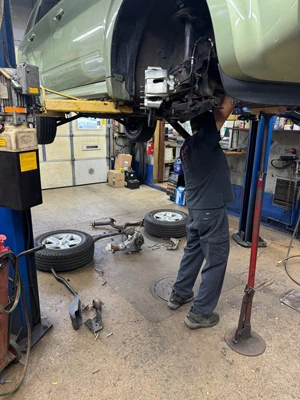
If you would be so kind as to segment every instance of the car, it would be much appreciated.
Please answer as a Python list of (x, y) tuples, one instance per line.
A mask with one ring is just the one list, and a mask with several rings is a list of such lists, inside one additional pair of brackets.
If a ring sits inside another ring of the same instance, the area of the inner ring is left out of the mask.
[[(19, 60), (39, 66), (41, 84), (47, 88), (83, 99), (100, 99), (115, 102), (123, 102), (133, 108), (133, 115), (121, 114), (117, 120), (124, 125), (127, 137), (134, 142), (144, 142), (150, 139), (154, 132), (157, 119), (164, 119), (171, 123), (188, 121), (193, 117), (220, 105), (221, 93), (228, 92), (238, 107), (257, 106), (283, 106), (299, 115), (300, 101), (300, 46), (299, 23), (300, 8), (298, 0), (171, 0), (37, 0), (29, 20), (23, 40), (19, 47)], [(39, 116), (37, 123), (39, 142), (44, 144), (51, 143), (55, 137), (57, 119)]]

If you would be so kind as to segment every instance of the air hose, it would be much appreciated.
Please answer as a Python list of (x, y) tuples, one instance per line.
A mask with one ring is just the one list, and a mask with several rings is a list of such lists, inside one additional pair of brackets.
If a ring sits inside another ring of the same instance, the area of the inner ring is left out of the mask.
[[(10, 396), (18, 391), (24, 381), (28, 366), (30, 354), (31, 344), (31, 327), (27, 309), (25, 295), (22, 281), (19, 272), (19, 262), (20, 258), (27, 255), (40, 250), (46, 246), (42, 246), (23, 252), (16, 256), (13, 252), (9, 251), (2, 253), (0, 257), (0, 263), (5, 260), (9, 260), (14, 270), (13, 287), (13, 291), (14, 299), (12, 305), (9, 304), (5, 307), (0, 306), (0, 311), (11, 316), (21, 300), (22, 305), (24, 313), (26, 324), (28, 337), (27, 340), (27, 350), (26, 352), (23, 370), (15, 388), (8, 392), (0, 393), (0, 397)], [(10, 331), (9, 334), (10, 337)]]

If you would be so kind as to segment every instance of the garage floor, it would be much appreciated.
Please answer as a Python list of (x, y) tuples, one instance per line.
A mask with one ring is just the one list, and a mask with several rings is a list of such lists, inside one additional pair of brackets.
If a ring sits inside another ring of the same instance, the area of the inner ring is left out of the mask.
[[(97, 341), (84, 325), (77, 333), (72, 329), (68, 314), (68, 308), (71, 297), (65, 288), (49, 274), (39, 273), (39, 286), (42, 312), (52, 320), (53, 328), (33, 350), (25, 384), (13, 399), (50, 399), (61, 400), (90, 399), (121, 400), (156, 399), (278, 399), (282, 400), (299, 399), (300, 388), (299, 373), (300, 348), (299, 343), (300, 314), (278, 302), (280, 295), (297, 286), (290, 281), (282, 268), (275, 264), (286, 255), (289, 236), (262, 227), (262, 236), (269, 244), (267, 249), (260, 250), (258, 262), (258, 275), (253, 318), (253, 326), (267, 341), (267, 349), (264, 355), (256, 358), (245, 358), (231, 351), (224, 342), (224, 332), (237, 324), (248, 269), (249, 251), (239, 247), (233, 241), (224, 291), (217, 309), (221, 316), (221, 323), (214, 328), (206, 330), (190, 331), (182, 324), (189, 305), (175, 312), (169, 311), (165, 303), (154, 298), (150, 292), (151, 283), (163, 276), (176, 274), (184, 246), (183, 240), (178, 251), (170, 252), (163, 249), (152, 251), (148, 246), (157, 240), (147, 236), (145, 246), (140, 254), (131, 255), (106, 253), (105, 246), (111, 239), (97, 243), (94, 262), (82, 269), (65, 275), (80, 294), (83, 303), (88, 304), (97, 296), (105, 302), (103, 315), (105, 327)], [(162, 192), (146, 187), (134, 192), (124, 189), (113, 189), (104, 184), (84, 187), (44, 191), (44, 204), (32, 210), (35, 234), (62, 228), (77, 229), (93, 233), (90, 222), (105, 217), (113, 217), (119, 222), (143, 219), (145, 212), (158, 208), (175, 207)], [(300, 270), (296, 260), (290, 267), (296, 279), (300, 279)], [(230, 216), (230, 226), (232, 234), (237, 231), (238, 220)], [(7, 376), (21, 370), (21, 365), (11, 369)], [(293, 253), (300, 253), (300, 247), (297, 241)], [(107, 285), (102, 286), (103, 279), (108, 279)], [(10, 384), (0, 389), (9, 389)]]

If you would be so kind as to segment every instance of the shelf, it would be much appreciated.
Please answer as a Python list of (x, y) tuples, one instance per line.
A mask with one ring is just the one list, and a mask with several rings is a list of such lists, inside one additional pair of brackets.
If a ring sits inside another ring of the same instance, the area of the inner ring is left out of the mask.
[(225, 155), (234, 155), (236, 156), (241, 155), (245, 155), (248, 153), (245, 151), (224, 151)]
[[(280, 132), (278, 133), (287, 132), (296, 132), (300, 133), (300, 130), (273, 130), (273, 132)], [(236, 128), (228, 127), (225, 129), (229, 129), (241, 131), (250, 131), (250, 128)]]
[(176, 160), (175, 158), (174, 160), (166, 161), (165, 160), (164, 164), (173, 164)]

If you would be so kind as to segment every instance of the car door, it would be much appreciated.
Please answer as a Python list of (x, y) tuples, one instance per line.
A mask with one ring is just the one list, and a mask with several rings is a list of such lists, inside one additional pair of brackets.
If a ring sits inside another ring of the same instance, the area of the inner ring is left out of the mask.
[(53, 29), (52, 37), (53, 53), (52, 67), (47, 73), (45, 77), (45, 81), (51, 89), (62, 91), (63, 90), (81, 87), (98, 82), (106, 81), (106, 74), (103, 56), (105, 15), (107, 14), (107, 1), (103, 0), (63, 0), (51, 10), (51, 17)]
[(62, 0), (39, 0), (34, 11), (34, 21), (28, 32), (27, 32), (21, 45), (21, 54), (20, 61), (24, 60), (39, 67), (41, 83), (47, 87), (47, 77), (48, 71), (52, 69), (54, 64), (53, 56), (53, 52), (52, 29), (53, 31), (52, 17), (50, 11)]

